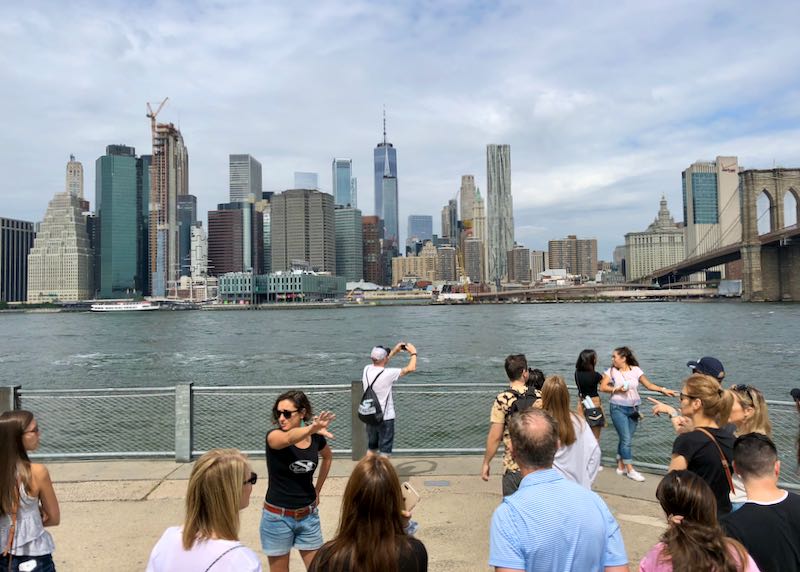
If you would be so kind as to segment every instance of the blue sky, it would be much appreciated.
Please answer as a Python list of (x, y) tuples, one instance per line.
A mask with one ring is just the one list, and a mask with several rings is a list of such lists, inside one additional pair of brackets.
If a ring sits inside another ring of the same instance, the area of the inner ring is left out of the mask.
[(26, 2), (4, 7), (0, 27), (0, 102), (2, 106), (0, 216), (40, 221), (52, 194), (63, 189), (64, 166), (71, 152), (84, 163), (86, 196), (94, 203), (94, 162), (112, 142), (133, 145), (140, 154), (151, 151), (145, 103), (171, 98), (158, 119), (179, 123), (190, 153), (190, 191), (197, 196), (202, 214), (228, 198), (228, 153), (250, 153), (263, 163), (264, 189), (290, 188), (294, 171), (319, 171), (322, 190), (330, 190), (331, 158), (351, 156), (359, 183), (359, 206), (367, 215), (373, 211), (372, 150), (381, 137), (381, 108), (387, 106), (389, 139), (397, 147), (402, 235), (408, 214), (431, 214), (437, 229), (441, 207), (456, 195), (462, 174), (474, 174), (485, 197), (485, 145), (508, 142), (512, 150), (512, 187), (517, 241), (531, 248), (546, 248), (547, 240), (570, 234), (598, 238), (600, 258), (608, 258), (626, 232), (644, 229), (656, 215), (662, 193), (676, 219), (681, 219), (680, 171), (696, 160), (735, 154), (744, 167), (797, 166), (800, 156), (800, 41), (787, 22), (798, 21), (800, 6), (797, 2), (405, 2), (289, 2)]

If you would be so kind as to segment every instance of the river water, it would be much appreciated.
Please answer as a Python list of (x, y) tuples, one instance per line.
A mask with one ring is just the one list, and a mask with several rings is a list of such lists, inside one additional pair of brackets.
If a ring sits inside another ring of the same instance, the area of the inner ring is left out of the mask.
[[(506, 382), (502, 362), (508, 353), (526, 353), (531, 365), (549, 373), (560, 373), (571, 381), (575, 359), (582, 348), (594, 348), (607, 368), (612, 348), (629, 344), (651, 381), (676, 389), (687, 374), (686, 361), (710, 354), (720, 359), (726, 367), (726, 382), (755, 384), (771, 399), (787, 400), (790, 388), (800, 385), (800, 345), (798, 341), (800, 305), (726, 303), (644, 302), (640, 303), (591, 303), (357, 307), (336, 309), (248, 311), (205, 311), (105, 314), (79, 313), (35, 314), (0, 314), (0, 385), (22, 385), (24, 389), (170, 386), (191, 380), (198, 385), (295, 385), (348, 382), (359, 377), (373, 344), (391, 345), (404, 339), (418, 346), (419, 364), (413, 380), (420, 383), (477, 382)], [(401, 354), (394, 365), (406, 363)]]

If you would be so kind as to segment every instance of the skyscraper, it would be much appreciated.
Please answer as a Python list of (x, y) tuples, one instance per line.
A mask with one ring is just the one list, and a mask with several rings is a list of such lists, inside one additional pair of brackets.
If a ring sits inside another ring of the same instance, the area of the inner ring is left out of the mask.
[(363, 255), (364, 279), (368, 282), (384, 286), (387, 282), (387, 278), (385, 274), (385, 263), (383, 259), (382, 246), (382, 222), (377, 215), (362, 217), (363, 241)]
[(597, 271), (597, 239), (579, 239), (574, 235), (568, 235), (565, 239), (548, 241), (548, 247), (549, 263), (550, 269), (565, 269), (567, 273), (593, 279)]
[[(685, 258), (700, 255), (717, 248), (741, 241), (742, 237), (739, 197), (739, 169), (737, 156), (718, 156), (715, 161), (694, 163), (682, 172), (683, 212), (685, 224)], [(723, 266), (712, 269), (718, 272), (722, 271)]]
[(246, 201), (251, 194), (259, 198), (262, 191), (262, 164), (249, 154), (231, 154), (229, 157), (229, 198), (230, 202), (239, 202)]
[(472, 224), (466, 224), (472, 220), (476, 193), (476, 187), (473, 175), (463, 175), (461, 181), (460, 194), (461, 200), (460, 211), (461, 219), (465, 226), (465, 229), (471, 228)]
[(509, 282), (523, 283), (527, 283), (531, 281), (531, 267), (530, 250), (521, 245), (515, 244), (513, 248), (507, 253), (508, 275)]
[(209, 275), (219, 276), (228, 272), (251, 272), (258, 274), (262, 272), (263, 252), (263, 218), (262, 211), (258, 209), (252, 195), (247, 201), (218, 204), (218, 209), (208, 213), (208, 255)]
[(657, 269), (675, 264), (683, 260), (685, 256), (683, 229), (675, 223), (669, 212), (666, 199), (662, 195), (659, 212), (655, 220), (645, 231), (625, 233), (625, 251), (627, 255), (627, 271), (626, 278), (631, 281), (647, 275)]
[(446, 206), (443, 207), (441, 215), (442, 221), (441, 236), (449, 241), (450, 245), (454, 247), (459, 247), (458, 207), (456, 199), (451, 199)]
[(49, 204), (44, 220), (41, 224), (28, 257), (28, 302), (77, 301), (91, 299), (93, 294), (92, 276), (93, 270), (93, 255), (86, 228), (86, 221), (79, 197), (69, 192), (56, 193)]
[(188, 194), (179, 196), (177, 204), (179, 232), (179, 246), (180, 276), (191, 276), (191, 230), (197, 223), (197, 201), (194, 195)]
[(383, 141), (375, 146), (374, 153), (375, 207), (375, 213), (384, 223), (384, 238), (393, 237), (396, 245), (399, 236), (397, 169), (396, 150), (391, 143), (387, 141), (385, 112), (384, 111), (383, 126)]
[(153, 296), (162, 297), (166, 295), (168, 283), (177, 281), (180, 275), (179, 230), (177, 215), (177, 196), (188, 194), (188, 152), (180, 132), (172, 123), (166, 124), (158, 123), (153, 134), (153, 152), (150, 173), (151, 188), (150, 193), (149, 243), (149, 260), (151, 280), (151, 292)]
[(358, 180), (356, 176), (351, 179), (351, 206), (357, 209), (358, 205)]
[(487, 189), (488, 211), (487, 215), (488, 239), (488, 277), (490, 282), (497, 284), (507, 276), (507, 260), (506, 253), (512, 249), (514, 244), (514, 231), (513, 208), (511, 189), (510, 146), (506, 144), (488, 144), (487, 149)]
[(482, 274), (480, 280), (472, 280), (478, 282), (488, 282), (488, 276), (487, 262), (488, 258), (488, 236), (486, 216), (485, 204), (478, 188), (476, 190), (473, 207), (472, 224), (472, 236), (481, 241), (483, 250), (482, 265)]
[(483, 241), (475, 237), (467, 237), (464, 242), (464, 270), (465, 274), (472, 283), (479, 283), (484, 281), (484, 262), (485, 250)]
[(432, 239), (432, 216), (428, 215), (408, 215), (407, 238), (410, 242), (412, 240), (425, 242)]
[(191, 228), (191, 276), (194, 278), (204, 277), (208, 275), (208, 243), (207, 236), (201, 222)]
[(140, 168), (133, 147), (122, 145), (107, 145), (106, 154), (96, 159), (95, 174), (95, 259), (98, 281), (95, 286), (101, 298), (119, 298), (144, 293), (141, 260), (142, 234), (142, 213)]
[(81, 199), (84, 197), (84, 176), (82, 163), (75, 160), (75, 156), (71, 154), (70, 159), (66, 167), (66, 179), (65, 190)]
[(355, 207), (355, 198), (353, 194), (352, 163), (352, 159), (338, 158), (334, 158), (332, 162), (332, 192), (336, 206), (348, 206)]
[(355, 208), (338, 206), (334, 209), (336, 245), (336, 275), (344, 277), (349, 282), (355, 282), (363, 279), (363, 239), (362, 216), (361, 211)]
[(336, 273), (336, 245), (333, 196), (316, 190), (300, 189), (291, 189), (274, 196), (271, 202), (271, 247), (273, 271), (290, 270), (297, 264), (308, 264), (314, 271)]
[(33, 222), (29, 222), (5, 218), (0, 218), (0, 302), (21, 302), (27, 299), (28, 259), (28, 254), (34, 243), (35, 234)]
[(314, 172), (294, 172), (294, 189), (302, 189), (317, 190), (319, 189), (318, 178), (318, 174)]

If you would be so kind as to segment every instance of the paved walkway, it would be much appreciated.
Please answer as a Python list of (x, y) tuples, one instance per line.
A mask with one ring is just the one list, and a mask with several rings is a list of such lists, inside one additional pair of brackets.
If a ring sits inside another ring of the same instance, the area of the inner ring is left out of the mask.
[[(61, 525), (51, 529), (56, 545), (55, 559), (59, 572), (112, 571), (143, 571), (152, 547), (166, 527), (182, 522), (183, 500), (191, 465), (164, 461), (127, 460), (120, 461), (48, 463), (61, 506)], [(431, 572), (488, 571), (488, 530), (492, 512), (501, 500), (499, 475), (494, 475), (487, 484), (478, 477), (481, 457), (459, 456), (455, 457), (395, 457), (393, 462), (404, 480), (409, 480), (422, 497), (414, 513), (420, 524), (419, 538), (428, 548)], [(659, 477), (649, 475), (645, 483), (634, 483), (608, 468), (599, 475), (595, 488), (604, 498), (620, 523), (633, 570), (642, 556), (656, 542), (664, 527), (664, 519), (654, 494)], [(330, 539), (335, 532), (343, 489), (354, 462), (336, 457), (323, 491), (320, 507), (324, 538)], [(260, 478), (253, 492), (250, 506), (242, 512), (241, 541), (260, 553), (258, 526), (267, 479)], [(253, 459), (254, 469), (263, 477), (266, 472), (263, 459)], [(292, 570), (304, 570), (299, 558), (295, 552), (292, 557)], [(497, 458), (492, 467), (498, 471), (501, 463)], [(262, 557), (267, 571), (266, 557)]]

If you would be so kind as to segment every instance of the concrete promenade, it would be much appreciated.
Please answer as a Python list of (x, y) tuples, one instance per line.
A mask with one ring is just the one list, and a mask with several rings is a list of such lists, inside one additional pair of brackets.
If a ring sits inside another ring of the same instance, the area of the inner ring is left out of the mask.
[[(114, 461), (47, 463), (60, 501), (62, 516), (60, 525), (50, 529), (56, 544), (55, 561), (59, 572), (112, 571), (143, 571), (151, 549), (165, 528), (182, 523), (183, 499), (191, 466), (170, 461), (126, 460)], [(432, 572), (488, 570), (488, 534), (491, 514), (501, 500), (499, 475), (495, 473), (487, 484), (478, 477), (482, 458), (474, 456), (394, 457), (393, 462), (403, 480), (409, 480), (422, 497), (413, 517), (421, 524), (417, 537), (426, 544)], [(636, 483), (616, 474), (613, 468), (606, 468), (598, 477), (595, 488), (603, 497), (621, 525), (632, 569), (637, 570), (638, 561), (657, 540), (664, 527), (664, 518), (654, 495), (660, 476), (648, 475), (645, 483)], [(320, 511), (324, 537), (330, 540), (336, 529), (342, 492), (354, 462), (348, 459), (336, 457), (321, 497)], [(248, 508), (242, 512), (241, 541), (260, 554), (258, 526), (266, 487), (266, 469), (264, 458), (253, 458), (252, 464), (259, 477)], [(305, 569), (295, 550), (292, 557), (292, 571)], [(500, 458), (493, 462), (493, 471), (500, 471)], [(264, 569), (268, 570), (266, 557), (262, 557)]]

